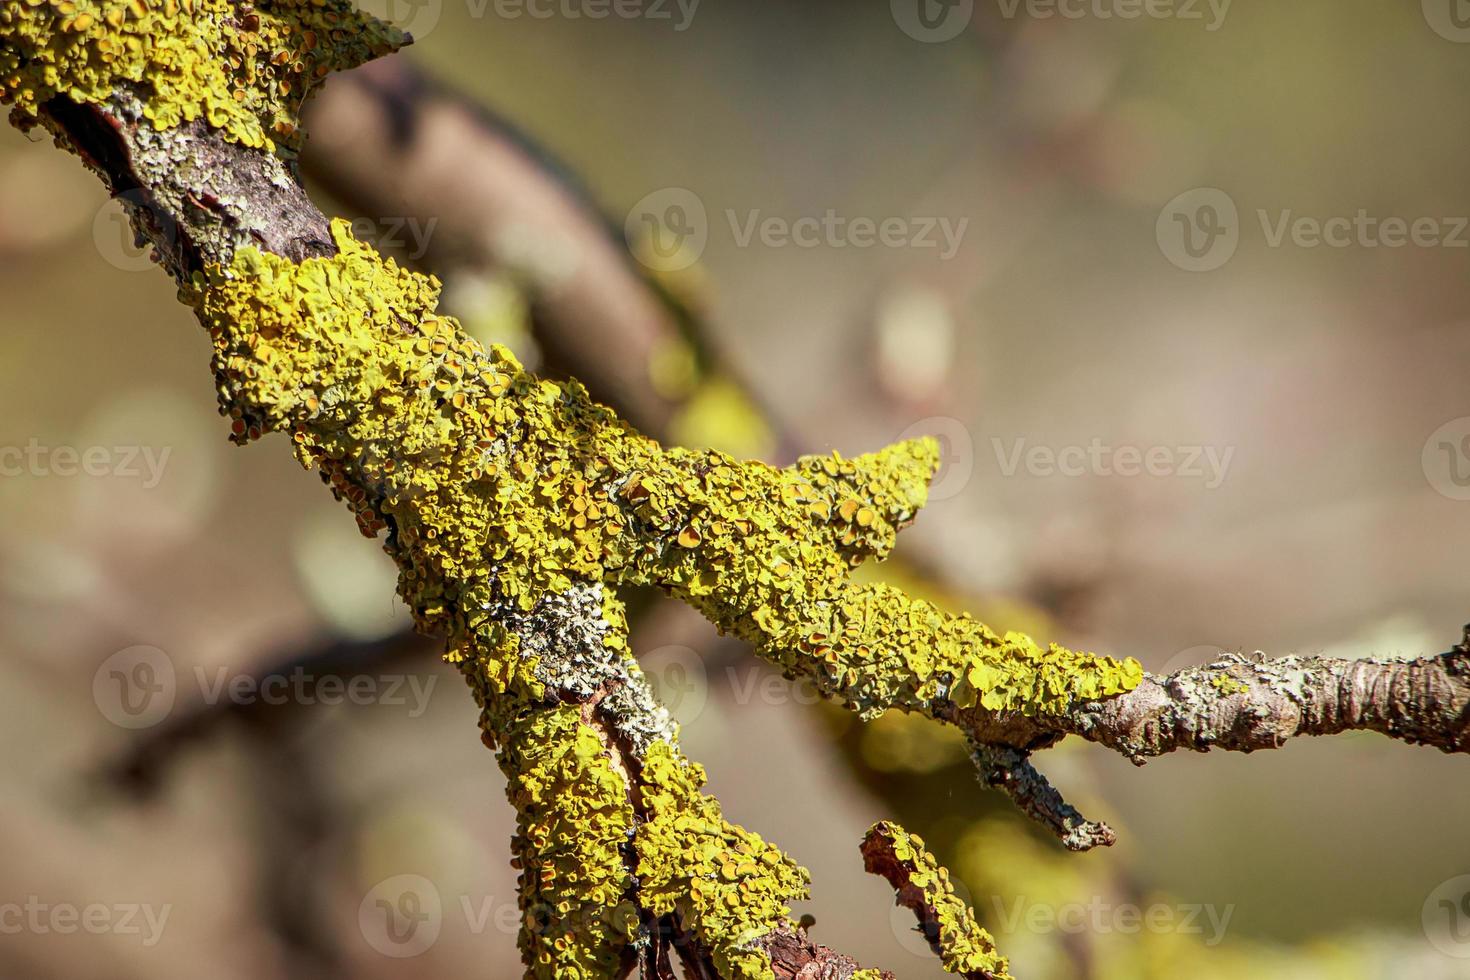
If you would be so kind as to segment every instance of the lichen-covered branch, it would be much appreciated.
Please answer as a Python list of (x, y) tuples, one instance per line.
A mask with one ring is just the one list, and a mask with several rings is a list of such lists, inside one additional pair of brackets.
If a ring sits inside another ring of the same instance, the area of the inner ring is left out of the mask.
[(1070, 851), (1086, 851), (1098, 846), (1110, 846), (1116, 842), (1116, 835), (1107, 824), (1087, 820), (1073, 807), (1062, 796), (1030, 762), (1028, 753), (1010, 746), (977, 744), (972, 754), (981, 782), (990, 787), (1005, 792), (1023, 812), (1053, 832)]
[[(438, 280), (399, 267), (314, 210), (295, 178), (299, 103), (321, 77), (394, 47), (404, 39), (337, 0), (289, 0), (259, 8), (217, 0), (105, 3), (89, 0), (5, 0), (0, 5), (0, 90), (21, 126), (44, 125), (130, 200), (132, 215), (208, 331), (219, 406), (239, 444), (279, 432), (398, 564), (400, 592), (422, 630), (440, 632), (480, 706), (484, 740), (495, 748), (518, 816), (523, 955), (531, 977), (596, 978), (667, 972), (671, 948), (693, 975), (769, 980), (791, 965), (870, 980), (877, 975), (813, 945), (790, 919), (789, 903), (807, 894), (807, 873), (773, 845), (726, 820), (630, 653), (618, 586), (655, 584), (866, 718), (897, 709), (960, 726), (1021, 802), (1082, 842), (1106, 842), (1031, 773), (1022, 756), (1075, 732), (1138, 757), (1180, 746), (1264, 747), (1292, 734), (1364, 728), (1465, 751), (1465, 653), (1413, 666), (1352, 667), (1284, 660), (1277, 666), (1234, 664), (1158, 681), (1133, 662), (1034, 643), (880, 585), (853, 582), (851, 567), (886, 555), (923, 503), (939, 455), (932, 440), (915, 440), (859, 457), (811, 456), (784, 470), (714, 452), (660, 447), (591, 399), (582, 385), (536, 379), (504, 347), (485, 348), (437, 310)], [(934, 910), (953, 910), (952, 896), (926, 889), (933, 862), (916, 843), (897, 857)]]
[(976, 921), (973, 912), (956, 896), (947, 872), (925, 848), (923, 839), (892, 823), (880, 822), (871, 828), (861, 846), (867, 872), (881, 876), (895, 889), (897, 904), (915, 913), (920, 931), (948, 971), (969, 980), (1009, 980), (1007, 959), (997, 953), (993, 939)]
[[(806, 873), (761, 839), (724, 821), (715, 801), (702, 795), (703, 772), (679, 755), (673, 730), (627, 652), (620, 604), (596, 581), (507, 599), (498, 584), (505, 572), (489, 555), (460, 567), (446, 561), (452, 553), (468, 555), (483, 527), (459, 528), (438, 508), (452, 498), (431, 461), (446, 462), (451, 412), (468, 404), (429, 379), (456, 372), (441, 356), (449, 346), (487, 362), (454, 324), (432, 316), (434, 282), (400, 271), (325, 222), (303, 197), (289, 162), (293, 126), (278, 126), (279, 153), (244, 120), (210, 114), (222, 64), (270, 85), (269, 66), (292, 66), (307, 79), (349, 60), (348, 47), (361, 43), (351, 10), (320, 3), (248, 13), (227, 7), (175, 8), (130, 20), (132, 13), (11, 3), (3, 8), (0, 57), (18, 123), (45, 125), (133, 202), (133, 216), (215, 338), (218, 391), (238, 442), (271, 428), (288, 428), (302, 460), (316, 464), (368, 533), (386, 532), (421, 622), (446, 621), (483, 712), (486, 738), (498, 746), (522, 829), (516, 844), (525, 919), (521, 942), (531, 975), (564, 977), (621, 975), (653, 941), (646, 924), (677, 912), (690, 939), (724, 977), (770, 976), (761, 938), (791, 928), (785, 903), (805, 894)], [(97, 76), (87, 88), (65, 80), (76, 65)], [(266, 114), (289, 123), (297, 103), (288, 100)], [(281, 425), (282, 416), (303, 411), (321, 423)], [(158, 45), (128, 44), (135, 31), (152, 31)], [(407, 345), (397, 366), (375, 357)], [(152, 101), (177, 97), (187, 104), (155, 108)], [(255, 39), (237, 38), (243, 23)]]

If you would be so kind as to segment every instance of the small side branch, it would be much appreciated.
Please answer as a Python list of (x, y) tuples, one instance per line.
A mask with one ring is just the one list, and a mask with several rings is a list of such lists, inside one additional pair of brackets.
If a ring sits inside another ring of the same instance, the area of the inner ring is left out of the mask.
[(880, 822), (871, 828), (861, 846), (866, 871), (883, 877), (896, 890), (896, 904), (912, 911), (918, 920), (919, 929), (947, 971), (970, 980), (1009, 980), (1007, 960), (996, 952), (994, 940), (976, 921), (973, 912), (955, 895), (948, 873), (926, 849), (921, 838), (890, 822)]
[(1110, 846), (1116, 842), (1116, 834), (1107, 824), (1087, 820), (1070, 804), (1029, 761), (1029, 753), (1011, 747), (976, 745), (972, 753), (982, 784), (1004, 791), (1022, 811), (1051, 830), (1070, 851), (1086, 851), (1098, 846)]

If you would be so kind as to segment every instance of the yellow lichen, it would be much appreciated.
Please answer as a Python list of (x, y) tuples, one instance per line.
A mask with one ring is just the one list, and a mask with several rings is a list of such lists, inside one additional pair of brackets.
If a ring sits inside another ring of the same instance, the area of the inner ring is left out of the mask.
[[(658, 585), (700, 609), (721, 628), (741, 635), (789, 672), (805, 672), (828, 694), (871, 716), (893, 707), (941, 718), (974, 709), (1042, 714), (1131, 688), (1141, 676), (1139, 665), (1037, 644), (1022, 634), (997, 635), (982, 624), (880, 584), (855, 584), (847, 573), (864, 558), (886, 555), (923, 502), (938, 456), (933, 441), (915, 440), (850, 460), (833, 453), (781, 469), (712, 452), (659, 447), (592, 402), (580, 385), (536, 380), (502, 347), (484, 348), (435, 311), (438, 283), (382, 258), (336, 222), (337, 256), (297, 262), (243, 248), (229, 268), (214, 268), (185, 290), (211, 333), (219, 398), (241, 443), (275, 430), (290, 434), (301, 463), (317, 467), (369, 536), (388, 531), (385, 546), (401, 565), (400, 591), (422, 626), (446, 631), (449, 657), (467, 674), (496, 734), (522, 820), (524, 861), (536, 860), (532, 892), (571, 922), (554, 941), (533, 933), (525, 942), (532, 968), (592, 971), (630, 927), (627, 915), (583, 921), (590, 908), (623, 909), (628, 881), (617, 844), (631, 825), (629, 796), (598, 741), (567, 707), (549, 713), (536, 661), (500, 621), (585, 583)], [(675, 909), (734, 977), (765, 978), (770, 966), (749, 943), (786, 920), (786, 903), (805, 892), (805, 873), (755, 836), (725, 823), (715, 802), (698, 793), (704, 774), (663, 741), (648, 748), (635, 789), (652, 815), (637, 829), (638, 899), (663, 915)], [(612, 654), (628, 659), (619, 606), (609, 597), (602, 611)]]
[(460, 657), (494, 600), (526, 608), (580, 580), (659, 585), (694, 605), (720, 627), (744, 637), (788, 670), (810, 673), (824, 690), (869, 715), (894, 707), (933, 715), (938, 706), (1042, 714), (1131, 689), (1142, 678), (1140, 665), (1038, 644), (1021, 633), (996, 634), (968, 616), (955, 616), (884, 584), (851, 582), (847, 571), (866, 557), (887, 555), (897, 531), (921, 506), (938, 457), (934, 442), (918, 439), (850, 460), (833, 453), (781, 469), (712, 452), (663, 447), (628, 428), (573, 381), (559, 384), (532, 378), (503, 347), (486, 350), (434, 310), (438, 282), (387, 261), (336, 223), (337, 257), (295, 263), (248, 249), (199, 284), (196, 300), (215, 340), (220, 396), (241, 441), (278, 429), (291, 432), (302, 463), (318, 465), (370, 535), (392, 526), (388, 546), (403, 566), (402, 594), (426, 627), (447, 627), (455, 656)]
[(344, 0), (278, 0), (255, 8), (228, 0), (5, 0), (0, 6), (0, 99), (16, 106), (11, 117), (22, 128), (34, 122), (41, 104), (58, 95), (86, 103), (106, 103), (119, 88), (130, 87), (141, 94), (145, 115), (158, 130), (201, 118), (236, 142), (253, 147), (295, 147), (298, 143), (298, 108), (313, 86), (332, 71), (350, 68), (402, 46), (406, 36)]
[(863, 846), (869, 870), (884, 875), (897, 889), (899, 903), (914, 910), (918, 916), (925, 936), (936, 949), (947, 972), (970, 977), (986, 976), (1001, 980), (1009, 980), (1007, 959), (997, 953), (993, 937), (977, 923), (973, 912), (956, 894), (948, 872), (925, 847), (923, 839), (890, 822), (880, 822), (871, 829)]
[(1224, 696), (1249, 693), (1250, 689), (1248, 684), (1226, 672), (1222, 671), (1211, 677), (1210, 684)]
[(676, 913), (704, 946), (712, 951), (721, 976), (734, 980), (769, 980), (773, 975), (766, 955), (752, 947), (755, 942), (789, 921), (789, 902), (807, 897), (809, 875), (777, 849), (752, 833), (724, 821), (718, 802), (700, 792), (706, 778), (702, 767), (679, 758), (667, 743), (654, 743), (644, 761), (642, 795), (648, 813), (635, 838), (641, 899), (658, 915)]
[[(436, 310), (438, 281), (402, 269), (354, 239), (341, 221), (332, 224), (338, 254), (297, 263), (247, 247), (195, 277), (182, 291), (210, 332), (218, 397), (238, 442), (285, 432), (302, 464), (316, 467), (368, 536), (381, 535), (400, 568), (400, 591), (422, 628), (441, 628), (481, 707), (486, 740), (496, 745), (520, 828), (514, 850), (522, 873), (522, 949), (532, 977), (591, 978), (613, 975), (646, 938), (640, 910), (679, 917), (732, 979), (770, 980), (772, 967), (754, 943), (789, 920), (788, 902), (806, 894), (807, 874), (780, 851), (723, 819), (717, 802), (701, 793), (704, 771), (678, 754), (672, 729), (651, 732), (633, 756), (596, 718), (591, 692), (555, 692), (533, 647), (506, 622), (591, 584), (656, 584), (699, 608), (722, 629), (736, 632), (790, 672), (807, 672), (829, 694), (871, 716), (893, 707), (941, 718), (975, 708), (1040, 714), (1132, 687), (1139, 667), (994, 632), (888, 587), (850, 581), (850, 568), (892, 549), (896, 532), (922, 507), (938, 457), (935, 443), (918, 439), (850, 460), (833, 453), (781, 469), (715, 452), (661, 448), (591, 401), (581, 385), (534, 379), (504, 347), (486, 349)], [(404, 36), (342, 0), (282, 0), (257, 7), (223, 0), (0, 0), (0, 96), (22, 128), (41, 119), (48, 100), (136, 105), (157, 131), (200, 119), (235, 143), (289, 155), (298, 143), (299, 106), (320, 78), (400, 46)], [(633, 677), (621, 607), (608, 590), (600, 608), (602, 656)]]
[(548, 980), (597, 980), (616, 974), (621, 953), (640, 926), (631, 877), (621, 850), (632, 833), (633, 815), (622, 777), (613, 769), (596, 734), (581, 722), (579, 710), (571, 705), (548, 711), (521, 710), (512, 715), (501, 706), (490, 711), (501, 746), (501, 765), (508, 778), (507, 796), (518, 811), (518, 834), (514, 843), (515, 865), (521, 872), (520, 905), (522, 916), (520, 947), (531, 976)]

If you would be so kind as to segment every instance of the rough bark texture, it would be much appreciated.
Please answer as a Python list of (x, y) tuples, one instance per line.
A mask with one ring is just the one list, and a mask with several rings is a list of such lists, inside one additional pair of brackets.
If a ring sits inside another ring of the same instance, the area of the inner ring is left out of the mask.
[(1212, 748), (1246, 752), (1279, 747), (1291, 738), (1306, 735), (1328, 735), (1357, 730), (1374, 731), (1408, 743), (1432, 746), (1450, 754), (1470, 752), (1470, 652), (1463, 646), (1446, 654), (1410, 661), (1384, 660), (1340, 660), (1294, 657), (1271, 659), (1228, 658), (1207, 667), (1185, 669), (1167, 677), (1146, 676), (1141, 686), (1115, 699), (1081, 705), (1067, 721), (1066, 729), (1124, 754), (1136, 762), (1180, 749), (1206, 751)]
[[(801, 931), (781, 930), (768, 935), (761, 943), (762, 948), (770, 955), (773, 969), (778, 980), (849, 980), (861, 969), (855, 961), (826, 947), (812, 943)], [(884, 972), (879, 975), (884, 980), (894, 980), (894, 974)]]

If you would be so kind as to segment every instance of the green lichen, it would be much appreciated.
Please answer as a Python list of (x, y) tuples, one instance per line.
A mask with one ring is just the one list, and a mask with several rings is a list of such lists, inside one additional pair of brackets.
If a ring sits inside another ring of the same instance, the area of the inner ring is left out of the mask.
[(987, 976), (1000, 980), (1009, 980), (1007, 959), (997, 953), (993, 937), (978, 924), (972, 911), (956, 894), (948, 872), (926, 848), (923, 839), (890, 822), (880, 822), (872, 827), (864, 844), (869, 870), (883, 874), (899, 891), (898, 902), (914, 910), (920, 919), (926, 937), (939, 954), (945, 971), (967, 977)]
[(61, 95), (78, 102), (104, 104), (121, 88), (131, 87), (143, 95), (144, 115), (160, 130), (202, 118), (235, 142), (254, 147), (298, 146), (298, 107), (316, 84), (332, 71), (350, 68), (400, 47), (407, 39), (402, 33), (342, 0), (278, 0), (255, 7), (227, 0), (5, 0), (0, 6), (0, 100), (15, 104), (11, 119), (23, 128), (36, 122), (41, 104)]
[[(787, 919), (786, 904), (805, 892), (806, 874), (758, 838), (723, 821), (716, 803), (698, 792), (704, 776), (666, 741), (653, 741), (627, 788), (604, 745), (570, 706), (548, 713), (544, 665), (504, 624), (583, 583), (659, 585), (747, 640), (789, 672), (807, 672), (829, 694), (869, 716), (894, 708), (942, 718), (973, 709), (1041, 714), (1129, 689), (1142, 677), (1140, 667), (993, 631), (886, 585), (853, 583), (848, 572), (865, 558), (885, 556), (922, 503), (938, 457), (933, 441), (916, 439), (858, 458), (810, 457), (785, 470), (712, 452), (659, 447), (592, 402), (580, 384), (536, 380), (503, 347), (484, 348), (435, 311), (438, 283), (384, 259), (335, 222), (336, 257), (299, 262), (242, 248), (229, 268), (213, 268), (185, 291), (211, 333), (219, 400), (240, 443), (277, 431), (289, 433), (301, 463), (316, 467), (370, 537), (381, 534), (400, 567), (400, 591), (422, 627), (446, 632), (448, 658), (464, 670), (487, 713), (486, 730), (498, 734), (522, 825), (521, 853), (533, 901), (555, 910), (553, 929), (522, 937), (529, 964), (547, 975), (595, 975), (632, 928), (627, 914), (587, 919), (592, 909), (628, 909), (630, 878), (621, 846), (637, 796), (649, 813), (636, 832), (638, 900), (663, 915), (676, 910), (734, 978), (768, 978), (770, 964), (749, 944)], [(609, 654), (630, 662), (617, 601), (607, 597), (601, 611)]]

